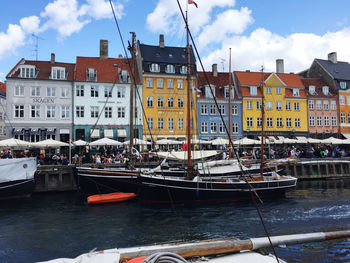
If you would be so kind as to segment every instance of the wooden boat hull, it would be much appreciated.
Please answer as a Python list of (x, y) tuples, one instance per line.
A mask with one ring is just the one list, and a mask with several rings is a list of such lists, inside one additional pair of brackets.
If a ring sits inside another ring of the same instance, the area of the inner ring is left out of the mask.
[(99, 204), (108, 203), (121, 202), (126, 201), (132, 199), (136, 197), (136, 194), (132, 193), (111, 193), (109, 194), (95, 195), (89, 196), (87, 200), (88, 204)]

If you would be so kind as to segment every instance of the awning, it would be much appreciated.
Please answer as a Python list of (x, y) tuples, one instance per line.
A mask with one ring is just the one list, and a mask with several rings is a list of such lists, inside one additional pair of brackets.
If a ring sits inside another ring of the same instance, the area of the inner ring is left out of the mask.
[(35, 128), (37, 129), (30, 128), (32, 129), (29, 129), (30, 134), (34, 135), (35, 134), (39, 134), (40, 132), (40, 128)]
[(60, 129), (60, 134), (70, 134), (70, 130), (68, 129)]
[(47, 129), (46, 133), (49, 134), (56, 134), (56, 128), (51, 128), (53, 129)]
[(342, 134), (346, 139), (350, 139), (350, 133), (344, 133)]
[(107, 138), (113, 138), (114, 137), (113, 134), (113, 130), (111, 129), (105, 129), (104, 132), (104, 137)]
[(13, 128), (12, 130), (12, 134), (23, 134), (24, 132), (24, 128)]
[(118, 129), (117, 133), (118, 137), (126, 137), (126, 130), (124, 129)]
[(90, 138), (100, 138), (100, 134), (99, 129), (91, 129), (90, 132)]

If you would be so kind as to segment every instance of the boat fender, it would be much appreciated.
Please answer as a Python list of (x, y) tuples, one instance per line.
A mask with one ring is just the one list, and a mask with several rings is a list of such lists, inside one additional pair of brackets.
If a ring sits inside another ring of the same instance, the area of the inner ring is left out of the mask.
[(199, 182), (200, 179), (199, 176), (195, 176), (192, 181), (195, 182)]

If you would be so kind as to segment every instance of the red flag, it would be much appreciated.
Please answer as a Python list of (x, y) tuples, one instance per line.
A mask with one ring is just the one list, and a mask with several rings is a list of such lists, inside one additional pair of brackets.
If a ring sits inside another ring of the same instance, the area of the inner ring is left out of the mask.
[(192, 0), (188, 0), (188, 4), (193, 4), (197, 7), (195, 8), (198, 8), (198, 6), (196, 2)]

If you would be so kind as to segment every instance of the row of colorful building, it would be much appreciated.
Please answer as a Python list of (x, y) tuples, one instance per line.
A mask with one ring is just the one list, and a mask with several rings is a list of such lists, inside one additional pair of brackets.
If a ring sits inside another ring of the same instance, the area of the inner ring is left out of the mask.
[[(130, 132), (130, 120), (133, 119), (134, 137), (150, 140), (152, 134), (154, 141), (165, 138), (182, 140), (186, 137), (187, 114), (186, 107), (188, 100), (191, 106), (191, 133), (198, 139), (210, 140), (218, 137), (227, 138), (225, 126), (230, 127), (232, 139), (238, 139), (245, 136), (256, 138), (260, 135), (262, 124), (262, 95), (264, 95), (265, 120), (264, 124), (265, 134), (272, 136), (294, 137), (299, 136), (322, 138), (333, 136), (350, 136), (350, 63), (337, 61), (337, 53), (330, 53), (327, 60), (315, 59), (310, 68), (297, 74), (284, 72), (284, 61), (280, 59), (276, 60), (276, 72), (249, 72), (251, 71), (218, 72), (216, 63), (212, 67), (212, 71), (205, 73), (197, 69), (192, 49), (190, 49), (190, 87), (187, 84), (187, 47), (170, 47), (164, 45), (164, 36), (161, 34), (158, 47), (137, 42), (135, 62), (137, 69), (135, 74), (131, 74), (131, 60), (121, 56), (114, 58), (108, 57), (108, 41), (100, 40), (100, 57), (77, 57), (75, 63), (57, 62), (53, 53), (50, 61), (37, 61), (22, 59), (10, 71), (6, 77), (6, 98), (4, 84), (0, 88), (0, 134), (3, 138), (14, 137), (33, 142), (49, 138), (65, 141), (82, 139), (88, 141), (106, 137), (122, 141), (128, 139)], [(135, 82), (133, 107), (130, 107), (130, 86)], [(187, 88), (190, 88), (191, 98), (187, 96)], [(228, 125), (229, 114), (231, 121)], [(231, 100), (229, 109), (229, 95)]]

